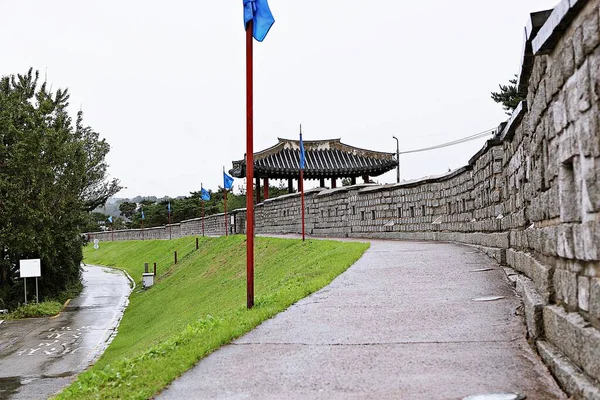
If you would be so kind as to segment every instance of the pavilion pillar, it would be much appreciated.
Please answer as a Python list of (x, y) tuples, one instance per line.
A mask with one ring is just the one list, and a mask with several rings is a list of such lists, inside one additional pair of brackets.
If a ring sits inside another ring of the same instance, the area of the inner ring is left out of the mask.
[(334, 188), (336, 188), (336, 179), (337, 178), (333, 177), (331, 179), (331, 186), (332, 190)]
[(356, 185), (356, 177), (351, 177), (351, 185)]
[(268, 177), (265, 177), (263, 180), (264, 193), (263, 194), (263, 200), (265, 200), (269, 198), (269, 186)]
[(293, 193), (294, 189), (293, 191), (293, 180), (294, 179), (290, 178), (288, 180), (288, 192), (289, 194)]
[(369, 176), (367, 175), (363, 175), (362, 178), (364, 183), (369, 183)]
[(256, 204), (260, 203), (260, 178), (258, 177), (256, 177), (255, 180), (256, 185), (255, 183), (256, 200)]
[(320, 187), (324, 188), (325, 186), (325, 178), (320, 178)]

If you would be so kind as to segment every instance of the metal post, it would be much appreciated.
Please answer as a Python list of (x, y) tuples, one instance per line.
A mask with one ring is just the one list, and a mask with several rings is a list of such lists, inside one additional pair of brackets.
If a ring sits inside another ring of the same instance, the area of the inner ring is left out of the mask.
[(196, 238), (195, 242), (196, 244), (196, 250), (200, 249), (199, 248), (199, 238)]
[(153, 270), (154, 276), (156, 276), (157, 264), (155, 261), (153, 264)]
[(39, 304), (39, 300), (38, 285), (38, 277), (35, 277), (36, 289), (36, 303)]
[(304, 173), (303, 175), (304, 170), (300, 168), (300, 175), (299, 184), (301, 195), (301, 212), (302, 234), (302, 240), (305, 241), (305, 212), (304, 199), (303, 178)]
[(148, 273), (148, 263), (144, 263), (144, 273)]
[(24, 278), (24, 285), (25, 301), (25, 306), (27, 303), (27, 297), (26, 282), (26, 278)]
[(246, 181), (247, 191), (246, 195), (247, 207), (247, 227), (246, 229), (247, 237), (247, 309), (253, 308), (254, 303), (254, 217), (253, 190), (254, 172), (253, 149), (253, 34), (253, 22), (251, 19), (246, 26), (246, 53), (247, 113), (246, 152)]
[(168, 217), (169, 233), (169, 240), (171, 240), (172, 236), (171, 218), (171, 214), (169, 209), (168, 213)]
[(397, 183), (400, 183), (400, 169), (399, 150), (399, 141), (397, 137), (393, 136), (397, 143), (397, 148), (396, 153), (398, 165), (397, 168)]
[(205, 236), (204, 225), (204, 199), (202, 202), (202, 234), (203, 238)]
[(174, 264), (177, 264), (177, 251), (175, 251), (174, 254)]

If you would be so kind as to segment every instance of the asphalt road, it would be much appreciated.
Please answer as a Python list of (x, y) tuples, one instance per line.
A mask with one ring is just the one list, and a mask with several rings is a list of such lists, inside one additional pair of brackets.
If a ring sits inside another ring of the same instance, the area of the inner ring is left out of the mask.
[(371, 247), (359, 261), (324, 289), (302, 300), (231, 344), (223, 347), (202, 360), (157, 397), (163, 399), (193, 398), (198, 399), (293, 399), (458, 399), (475, 394), (518, 393), (526, 395), (529, 400), (566, 399), (546, 368), (527, 342), (523, 319), (519, 312), (520, 301), (510, 286), (502, 268), (483, 254), (467, 246), (444, 243), (397, 241), (371, 241)]
[(64, 311), (56, 317), (10, 321), (0, 324), (0, 400), (9, 399), (45, 399), (66, 387), (72, 380), (101, 354), (112, 339), (127, 303), (130, 290), (130, 283), (126, 276), (120, 271), (104, 267), (86, 266), (83, 273), (84, 290), (79, 297), (70, 301)]

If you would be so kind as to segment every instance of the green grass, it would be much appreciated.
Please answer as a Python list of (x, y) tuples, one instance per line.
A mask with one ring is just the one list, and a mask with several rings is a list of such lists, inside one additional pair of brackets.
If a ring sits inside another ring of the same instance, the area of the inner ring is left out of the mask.
[(12, 312), (7, 315), (5, 319), (37, 318), (57, 315), (62, 309), (62, 304), (58, 302), (54, 301), (45, 301), (38, 304), (32, 303), (25, 305), (21, 305)]
[[(82, 398), (149, 398), (205, 356), (220, 346), (240, 336), (297, 301), (324, 286), (355, 262), (369, 246), (365, 243), (356, 243), (313, 240), (306, 241), (256, 237), (255, 256), (255, 308), (246, 310), (246, 257), (245, 236), (237, 235), (218, 238), (201, 238), (200, 251), (195, 251), (195, 238), (185, 238), (168, 241), (140, 241), (101, 243), (99, 250), (85, 248), (85, 263), (113, 266), (126, 270), (136, 281), (140, 280), (144, 262), (166, 259), (157, 265), (157, 280), (152, 288), (142, 291), (138, 287), (132, 295), (115, 339), (97, 363), (78, 377), (77, 381), (59, 395), (59, 399)], [(179, 264), (170, 265), (173, 250), (179, 250)]]

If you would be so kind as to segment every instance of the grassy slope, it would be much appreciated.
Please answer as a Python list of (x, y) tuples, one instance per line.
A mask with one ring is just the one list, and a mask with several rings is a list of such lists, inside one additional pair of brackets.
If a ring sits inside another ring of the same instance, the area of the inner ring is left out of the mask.
[[(144, 263), (162, 259), (157, 268), (158, 280), (150, 290), (133, 293), (116, 338), (98, 362), (62, 394), (60, 398), (148, 398), (211, 351), (248, 331), (264, 320), (283, 310), (296, 301), (324, 286), (358, 259), (369, 245), (362, 243), (344, 243), (328, 241), (306, 241), (266, 238), (256, 238), (256, 258), (255, 283), (256, 305), (251, 311), (245, 310), (245, 236), (236, 236), (217, 238), (201, 238), (200, 251), (193, 251), (195, 238), (185, 238), (169, 241), (141, 241), (102, 243), (99, 250), (85, 248), (86, 263), (115, 266), (127, 270), (137, 282), (140, 278)], [(176, 248), (180, 255), (177, 266), (169, 265), (172, 253)]]

